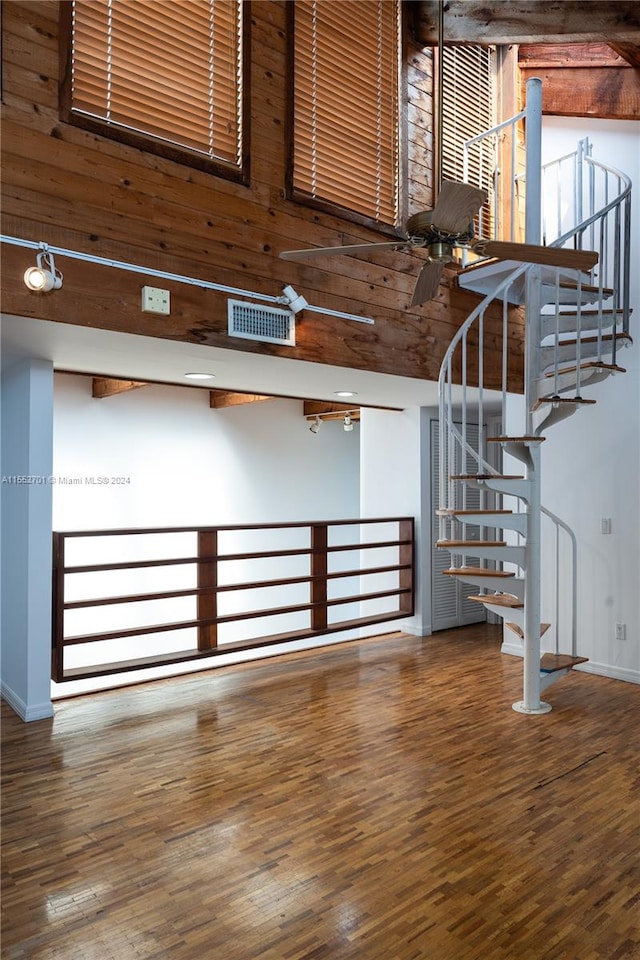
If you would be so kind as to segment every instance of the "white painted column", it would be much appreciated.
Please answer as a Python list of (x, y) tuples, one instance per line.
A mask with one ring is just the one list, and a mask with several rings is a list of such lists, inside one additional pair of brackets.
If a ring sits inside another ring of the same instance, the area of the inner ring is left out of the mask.
[(50, 692), (52, 543), (52, 486), (47, 480), (52, 475), (53, 452), (53, 365), (46, 361), (28, 360), (2, 372), (2, 435), (0, 469), (2, 565), (1, 570), (2, 609), (0, 643), (1, 695), (25, 722), (53, 716)]
[(541, 197), (542, 171), (541, 148), (542, 124), (542, 81), (538, 78), (530, 78), (526, 85), (526, 189), (525, 232), (525, 242), (532, 244), (541, 244)]
[(437, 411), (426, 408), (412, 408), (399, 412), (362, 408), (360, 426), (361, 436), (360, 465), (361, 499), (361, 517), (390, 516), (411, 516), (415, 517), (416, 579), (416, 603), (414, 617), (399, 622), (398, 628), (418, 636), (431, 635), (431, 517), (430, 488), (430, 420), (437, 417)]

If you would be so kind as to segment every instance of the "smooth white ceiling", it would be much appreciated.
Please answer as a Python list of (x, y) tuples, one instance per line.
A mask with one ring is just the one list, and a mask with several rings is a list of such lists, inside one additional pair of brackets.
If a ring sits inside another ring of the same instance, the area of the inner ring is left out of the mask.
[[(3, 314), (1, 325), (2, 364), (5, 368), (29, 357), (52, 361), (54, 369), (124, 379), (147, 380), (199, 389), (219, 388), (307, 399), (317, 399), (337, 402), (335, 391), (352, 390), (358, 393), (356, 403), (402, 409), (410, 406), (437, 406), (437, 385), (433, 382), (277, 357), (268, 357), (250, 353), (96, 329)], [(207, 372), (215, 374), (215, 380), (193, 383), (183, 378), (186, 372)]]

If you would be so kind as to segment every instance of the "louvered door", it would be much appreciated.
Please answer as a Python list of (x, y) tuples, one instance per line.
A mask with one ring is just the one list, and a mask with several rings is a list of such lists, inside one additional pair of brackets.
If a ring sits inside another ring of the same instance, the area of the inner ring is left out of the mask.
[[(486, 620), (485, 610), (481, 605), (467, 599), (478, 591), (473, 585), (463, 583), (455, 578), (443, 575), (443, 571), (451, 567), (451, 558), (449, 552), (435, 548), (435, 543), (438, 538), (438, 526), (436, 514), (439, 504), (439, 425), (437, 421), (431, 421), (431, 469), (432, 565), (431, 591), (432, 601), (432, 611), (431, 626), (433, 631), (441, 630)], [(480, 490), (467, 485), (459, 485), (464, 491), (459, 494), (461, 501), (455, 505), (465, 509), (480, 508)], [(473, 448), (477, 448), (479, 434), (477, 425), (467, 424), (467, 437)], [(466, 565), (479, 565), (478, 558), (466, 557)], [(462, 468), (461, 462), (456, 462), (454, 472), (459, 473)]]

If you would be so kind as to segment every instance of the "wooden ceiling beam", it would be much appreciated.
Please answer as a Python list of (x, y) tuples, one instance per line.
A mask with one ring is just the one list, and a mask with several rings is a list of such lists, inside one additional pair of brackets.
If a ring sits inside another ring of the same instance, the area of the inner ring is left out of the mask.
[(640, 70), (634, 69), (607, 44), (563, 44), (549, 45), (526, 44), (518, 46), (518, 60), (523, 88), (529, 78), (536, 77), (542, 79), (542, 113), (563, 116), (585, 116), (621, 120), (640, 119)]
[(145, 382), (108, 378), (102, 378), (94, 377), (92, 380), (92, 397), (102, 399), (149, 385)]
[(518, 62), (521, 68), (563, 68), (567, 69), (582, 68), (620, 68), (629, 69), (629, 64), (608, 44), (602, 43), (572, 44), (558, 43), (553, 45), (543, 44), (521, 44), (518, 48)]
[[(622, 56), (637, 58), (640, 41), (640, 7), (637, 0), (592, 0), (586, 5), (583, 0), (511, 0), (507, 3), (502, 0), (447, 0), (444, 18), (444, 37), (446, 42), (507, 45), (525, 43), (569, 43), (602, 42), (621, 45), (629, 50)], [(414, 18), (413, 28), (416, 41), (425, 46), (436, 45), (438, 40), (438, 0), (421, 0), (410, 5)]]
[[(521, 79), (524, 86), (529, 78), (538, 76), (542, 81), (542, 109), (544, 114), (560, 116), (591, 117), (605, 119), (640, 120), (640, 72), (624, 67), (617, 70), (608, 69), (576, 68), (569, 70), (541, 68), (537, 66), (533, 68), (521, 67)], [(563, 74), (570, 74), (570, 79)]]
[(613, 42), (609, 45), (613, 51), (629, 63), (633, 67), (640, 69), (640, 44)]
[(354, 414), (356, 411), (359, 419), (359, 405), (355, 404), (346, 404), (318, 401), (313, 401), (305, 400), (303, 404), (303, 413), (306, 418), (318, 416), (328, 418), (334, 413), (336, 418), (342, 418), (346, 412)]
[(274, 399), (271, 395), (260, 395), (249, 393), (228, 391), (223, 389), (213, 389), (209, 391), (210, 399), (210, 408), (216, 409), (223, 408), (250, 403), (262, 402)]

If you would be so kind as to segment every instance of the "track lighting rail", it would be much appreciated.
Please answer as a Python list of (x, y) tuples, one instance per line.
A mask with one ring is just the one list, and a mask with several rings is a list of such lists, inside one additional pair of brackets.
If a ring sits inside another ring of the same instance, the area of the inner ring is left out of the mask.
[(137, 264), (101, 257), (87, 253), (3, 234), (0, 238), (0, 242), (37, 251), (39, 257), (55, 255), (152, 277), (193, 286), (254, 300), (286, 306), (296, 313), (301, 310), (373, 325), (374, 319), (310, 304), (289, 285), (283, 287), (283, 294), (278, 296), (265, 294), (189, 276), (165, 271)]

